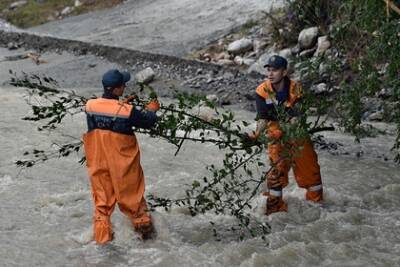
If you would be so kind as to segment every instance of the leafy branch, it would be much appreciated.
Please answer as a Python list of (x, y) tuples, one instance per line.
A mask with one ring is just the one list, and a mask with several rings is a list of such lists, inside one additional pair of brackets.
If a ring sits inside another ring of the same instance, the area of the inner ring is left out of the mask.
[[(208, 212), (212, 212), (216, 214), (229, 214), (238, 219), (238, 225), (230, 227), (232, 231), (240, 231), (240, 237), (244, 238), (248, 234), (266, 234), (270, 230), (267, 225), (252, 215), (252, 202), (258, 193), (265, 180), (265, 174), (256, 176), (255, 171), (263, 173), (259, 169), (265, 166), (264, 159), (261, 159), (264, 144), (270, 141), (265, 135), (256, 142), (249, 139), (243, 131), (250, 124), (245, 121), (237, 121), (232, 111), (218, 109), (215, 104), (209, 101), (204, 97), (180, 93), (176, 93), (176, 102), (166, 105), (162, 105), (158, 113), (159, 119), (156, 125), (150, 129), (133, 129), (137, 133), (142, 133), (154, 138), (160, 138), (176, 146), (175, 156), (180, 151), (185, 142), (209, 143), (214, 145), (225, 154), (221, 166), (212, 164), (206, 167), (210, 174), (199, 179), (194, 179), (180, 198), (172, 199), (151, 195), (149, 197), (151, 209), (161, 207), (167, 210), (174, 206), (185, 206), (192, 216)], [(24, 74), (20, 79), (15, 73), (11, 72), (13, 76), (11, 82), (14, 86), (28, 88), (28, 103), (32, 108), (32, 114), (22, 119), (45, 123), (37, 129), (52, 131), (56, 129), (67, 115), (72, 116), (84, 112), (83, 108), (88, 99), (78, 95), (72, 91), (59, 90), (56, 81), (50, 78)], [(82, 141), (59, 145), (56, 151), (35, 150), (31, 152), (25, 152), (24, 156), (34, 155), (33, 159), (20, 160), (15, 163), (19, 166), (30, 167), (53, 158), (63, 157), (80, 150)], [(304, 136), (311, 124), (307, 123), (303, 120), (293, 124), (284, 118), (286, 112), (277, 110), (282, 120), (288, 122), (283, 124), (286, 129), (282, 142), (291, 138)], [(151, 87), (140, 84), (131, 89), (133, 93), (129, 103), (142, 109), (150, 99), (157, 97)], [(317, 132), (322, 125), (317, 125), (308, 131)], [(212, 113), (212, 116), (204, 116), (204, 111)], [(79, 162), (84, 163), (84, 158)], [(270, 171), (275, 167), (271, 166)]]

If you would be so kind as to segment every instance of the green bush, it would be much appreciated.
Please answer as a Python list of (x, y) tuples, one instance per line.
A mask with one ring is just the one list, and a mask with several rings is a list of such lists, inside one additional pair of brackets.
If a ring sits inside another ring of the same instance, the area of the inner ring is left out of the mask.
[[(386, 6), (383, 1), (367, 0), (345, 0), (339, 1), (317, 0), (297, 0), (289, 2), (288, 15), (291, 19), (291, 24), (296, 26), (292, 29), (297, 32), (307, 26), (318, 26), (322, 32), (328, 34), (336, 52), (336, 57), (328, 56), (303, 62), (303, 66), (307, 66), (301, 76), (307, 83), (319, 82), (321, 78), (316, 67), (324, 63), (327, 67), (327, 77), (322, 79), (330, 85), (335, 84), (341, 88), (330, 99), (326, 99), (326, 102), (336, 103), (334, 114), (339, 115), (341, 125), (348, 131), (355, 135), (357, 139), (366, 135), (362, 119), (365, 108), (361, 98), (366, 96), (375, 97), (378, 92), (385, 88), (394, 93), (384, 100), (383, 110), (386, 114), (391, 113), (384, 119), (390, 119), (398, 125), (397, 140), (393, 148), (399, 156), (400, 150), (400, 81), (399, 77), (400, 71), (400, 22), (399, 17), (394, 11), (389, 20), (386, 16)], [(388, 107), (394, 109), (388, 111)]]

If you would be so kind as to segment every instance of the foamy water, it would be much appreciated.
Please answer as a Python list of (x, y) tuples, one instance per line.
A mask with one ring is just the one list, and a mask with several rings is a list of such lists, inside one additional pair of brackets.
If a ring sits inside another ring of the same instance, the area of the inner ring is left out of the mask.
[[(169, 213), (159, 208), (153, 215), (158, 234), (157, 239), (142, 243), (137, 237), (128, 220), (116, 209), (112, 218), (115, 234), (115, 240), (104, 246), (98, 246), (91, 239), (92, 201), (85, 167), (78, 164), (79, 154), (20, 171), (11, 165), (27, 148), (48, 148), (50, 143), (70, 140), (68, 135), (79, 136), (85, 129), (85, 119), (82, 115), (68, 121), (56, 134), (37, 133), (34, 123), (19, 120), (29, 109), (24, 103), (21, 91), (17, 89), (0, 89), (1, 128), (0, 203), (0, 266), (400, 266), (400, 177), (398, 165), (376, 157), (380, 153), (388, 153), (393, 137), (387, 136), (365, 140), (360, 144), (354, 144), (351, 137), (335, 132), (325, 134), (328, 140), (341, 142), (350, 155), (335, 156), (325, 151), (318, 151), (325, 190), (325, 200), (323, 204), (313, 204), (304, 200), (304, 190), (298, 189), (292, 177), (284, 195), (290, 210), (286, 213), (280, 213), (267, 217), (263, 215), (263, 198), (254, 198), (252, 214), (268, 222), (272, 227), (272, 233), (263, 241), (259, 236), (239, 241), (236, 235), (226, 230), (235, 221), (231, 216), (208, 214), (191, 217), (184, 208), (174, 208)], [(139, 135), (139, 139), (142, 151), (142, 162), (146, 178), (147, 193), (174, 198), (181, 195), (185, 184), (207, 173), (204, 168), (206, 164), (220, 162), (222, 156), (214, 146), (186, 143), (176, 158), (174, 148), (163, 141)], [(214, 221), (220, 231), (221, 242), (214, 239), (210, 221)], [(252, 120), (253, 114), (237, 110), (238, 117)], [(360, 150), (365, 152), (360, 159), (354, 155)]]

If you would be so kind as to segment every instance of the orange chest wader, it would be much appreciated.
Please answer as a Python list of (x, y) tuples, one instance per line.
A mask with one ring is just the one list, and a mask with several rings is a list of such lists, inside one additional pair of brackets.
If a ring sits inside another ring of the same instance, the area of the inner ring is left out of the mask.
[[(294, 145), (302, 149), (295, 149), (295, 154), (291, 151), (287, 151), (286, 146), (276, 142), (268, 143), (268, 153), (272, 167), (271, 171), (267, 173), (267, 177), (268, 197), (266, 215), (280, 211), (286, 211), (287, 207), (282, 198), (282, 189), (288, 185), (288, 175), (291, 165), (295, 166), (293, 168), (295, 179), (299, 187), (307, 189), (306, 196), (306, 200), (317, 201), (322, 201), (322, 185), (321, 181), (320, 168), (317, 157), (312, 144), (310, 140), (303, 140), (298, 142)], [(256, 93), (266, 100), (266, 104), (277, 104), (271, 82), (268, 80), (257, 87)], [(290, 85), (288, 98), (284, 104), (288, 108), (292, 108), (295, 104), (302, 96), (302, 92), (301, 85), (291, 80)], [(278, 121), (269, 121), (266, 132), (268, 136), (273, 136), (280, 128)]]
[(89, 130), (83, 137), (88, 173), (90, 177), (92, 194), (95, 208), (94, 217), (94, 238), (97, 243), (105, 243), (112, 240), (112, 232), (110, 218), (117, 202), (121, 211), (130, 218), (135, 228), (145, 225), (151, 224), (151, 220), (150, 216), (147, 212), (147, 208), (144, 196), (145, 185), (143, 172), (140, 163), (140, 151), (137, 140), (133, 132), (129, 120), (133, 107), (132, 105), (122, 103), (117, 100), (111, 99), (97, 98), (88, 101), (85, 108)]

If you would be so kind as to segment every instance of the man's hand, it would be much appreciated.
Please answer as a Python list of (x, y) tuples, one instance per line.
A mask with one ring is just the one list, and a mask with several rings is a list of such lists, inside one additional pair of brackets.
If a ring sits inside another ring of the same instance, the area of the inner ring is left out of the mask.
[(155, 112), (159, 110), (160, 108), (160, 104), (157, 99), (155, 99), (151, 100), (147, 105), (146, 103), (145, 109), (150, 111)]
[(279, 140), (282, 136), (283, 135), (282, 131), (278, 128), (274, 128), (276, 129), (269, 129), (267, 134), (268, 138), (275, 140)]
[(135, 99), (137, 98), (137, 95), (130, 95), (126, 97), (123, 101), (123, 103), (130, 103)]
[(256, 131), (254, 131), (252, 132), (247, 134), (248, 138), (253, 141), (257, 140), (260, 135), (260, 132)]

